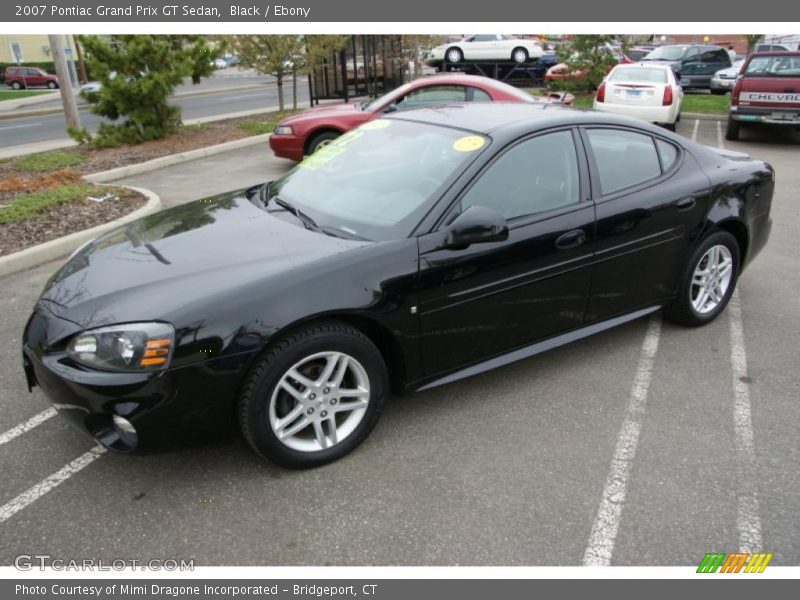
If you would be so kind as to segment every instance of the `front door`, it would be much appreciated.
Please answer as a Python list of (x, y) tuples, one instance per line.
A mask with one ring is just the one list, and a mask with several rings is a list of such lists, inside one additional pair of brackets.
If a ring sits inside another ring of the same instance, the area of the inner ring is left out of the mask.
[(441, 230), (419, 237), (421, 282), (420, 305), (422, 354), (426, 375), (430, 376), (483, 360), (581, 325), (583, 320), (590, 286), (590, 270), (594, 230), (594, 208), (588, 198), (584, 158), (576, 150), (576, 134), (568, 128), (541, 134), (513, 144), (498, 155), (460, 196), (446, 218), (447, 223), (469, 206), (482, 205), (500, 212), (508, 221), (509, 237), (506, 241), (474, 244), (464, 249), (443, 249)]

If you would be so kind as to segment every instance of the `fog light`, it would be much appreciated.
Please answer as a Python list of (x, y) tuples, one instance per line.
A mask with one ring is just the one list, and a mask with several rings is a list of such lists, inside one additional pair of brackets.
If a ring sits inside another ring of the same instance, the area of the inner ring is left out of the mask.
[(136, 447), (138, 442), (138, 435), (135, 428), (132, 423), (123, 417), (117, 415), (113, 415), (112, 422), (115, 430), (124, 444), (132, 449)]

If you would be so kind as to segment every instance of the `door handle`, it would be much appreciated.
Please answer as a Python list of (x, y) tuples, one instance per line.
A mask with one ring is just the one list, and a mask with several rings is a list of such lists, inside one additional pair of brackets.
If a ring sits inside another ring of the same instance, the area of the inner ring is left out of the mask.
[(580, 229), (576, 229), (565, 233), (558, 237), (555, 243), (556, 247), (562, 250), (574, 248), (582, 244), (586, 239), (586, 235), (584, 231)]
[(691, 197), (687, 197), (680, 200), (676, 203), (676, 208), (680, 211), (687, 211), (691, 209), (695, 206), (696, 202), (695, 198)]

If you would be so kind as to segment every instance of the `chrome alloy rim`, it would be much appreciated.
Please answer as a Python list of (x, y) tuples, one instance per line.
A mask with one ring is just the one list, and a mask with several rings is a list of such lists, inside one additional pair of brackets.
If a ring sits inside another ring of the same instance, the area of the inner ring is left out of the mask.
[(731, 282), (733, 271), (733, 263), (731, 253), (725, 245), (715, 245), (708, 249), (699, 262), (694, 272), (690, 289), (690, 301), (695, 311), (700, 314), (706, 314), (717, 308), (725, 296)]
[(461, 56), (460, 52), (456, 49), (450, 49), (452, 50), (448, 51), (447, 57), (449, 62), (456, 63), (460, 61), (461, 57)]
[(515, 62), (520, 63), (524, 63), (526, 59), (526, 54), (524, 50), (520, 49), (518, 49), (518, 50), (514, 52), (514, 57)]
[(315, 151), (315, 152), (328, 145), (335, 141), (334, 139), (328, 139), (320, 141), (316, 146)]
[(269, 423), (275, 436), (287, 447), (302, 452), (314, 452), (330, 448), (341, 442), (351, 434), (363, 419), (370, 400), (370, 388), (368, 376), (363, 366), (353, 357), (341, 352), (328, 351), (314, 354), (299, 361), (284, 373), (273, 391), (269, 407)]

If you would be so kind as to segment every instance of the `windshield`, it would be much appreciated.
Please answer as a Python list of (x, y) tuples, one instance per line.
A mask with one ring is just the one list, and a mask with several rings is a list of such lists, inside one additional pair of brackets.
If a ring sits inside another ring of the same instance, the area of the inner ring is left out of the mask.
[(664, 60), (671, 61), (680, 60), (684, 55), (688, 47), (676, 46), (664, 46), (655, 49), (646, 56), (643, 60)]
[(409, 236), (437, 196), (436, 192), (442, 185), (476, 157), (491, 142), (487, 137), (451, 128), (394, 119), (378, 119), (367, 123), (338, 138), (306, 159), (286, 175), (272, 183), (269, 192), (270, 199), (277, 196), (311, 218), (319, 228), (327, 232), (371, 240), (392, 240)]
[(663, 83), (667, 83), (667, 75), (666, 68), (638, 67), (619, 67), (614, 70), (609, 77), (609, 81), (618, 82), (638, 82)]
[(776, 56), (756, 56), (751, 59), (745, 71), (745, 75), (750, 75), (762, 77), (796, 77), (800, 76), (800, 55), (780, 55)]

